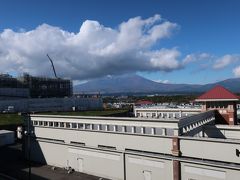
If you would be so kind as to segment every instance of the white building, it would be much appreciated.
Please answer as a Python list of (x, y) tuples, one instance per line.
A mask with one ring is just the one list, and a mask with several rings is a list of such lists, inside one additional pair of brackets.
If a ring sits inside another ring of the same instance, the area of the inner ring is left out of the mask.
[(201, 112), (201, 108), (172, 108), (153, 106), (149, 106), (151, 107), (134, 107), (134, 113), (135, 117), (146, 118), (162, 118), (166, 119), (173, 118), (177, 119), (179, 118), (188, 116), (200, 113)]
[(240, 126), (230, 127), (226, 125), (213, 126), (214, 122), (214, 113), (213, 111), (182, 119), (181, 121), (175, 120), (164, 121), (151, 119), (125, 118), (93, 117), (53, 116), (35, 115), (31, 116), (32, 128), (33, 133), (31, 145), (31, 156), (32, 160), (54, 166), (61, 167), (70, 167), (77, 171), (112, 179), (126, 179), (130, 180), (135, 179), (158, 179), (162, 177), (164, 180), (191, 179), (199, 179), (203, 180), (216, 179), (222, 179), (237, 180), (240, 175), (240, 160), (239, 156), (240, 144)]
[(161, 179), (166, 180), (239, 180), (240, 174), (240, 125), (216, 125), (218, 110), (213, 109), (193, 115), (180, 118), (132, 118), (98, 117), (63, 116), (43, 115), (32, 115), (30, 118), (31, 130), (31, 159), (35, 161), (58, 167), (70, 167), (77, 171), (98, 176), (112, 179), (127, 180), (157, 180)]

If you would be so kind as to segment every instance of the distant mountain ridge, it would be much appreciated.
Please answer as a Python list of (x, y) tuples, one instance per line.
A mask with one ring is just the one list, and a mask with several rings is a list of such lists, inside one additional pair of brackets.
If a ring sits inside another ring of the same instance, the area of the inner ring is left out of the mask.
[(74, 86), (74, 93), (95, 93), (99, 92), (102, 94), (126, 93), (173, 93), (171, 92), (180, 93), (191, 93), (195, 92), (196, 93), (205, 92), (213, 87), (218, 84), (223, 86), (228, 89), (234, 92), (240, 92), (240, 78), (235, 78), (229, 79), (215, 83), (205, 84), (206, 85), (192, 84), (179, 84), (161, 83), (150, 80), (138, 75), (130, 75), (112, 76), (99, 79), (90, 81), (83, 84), (77, 85)]

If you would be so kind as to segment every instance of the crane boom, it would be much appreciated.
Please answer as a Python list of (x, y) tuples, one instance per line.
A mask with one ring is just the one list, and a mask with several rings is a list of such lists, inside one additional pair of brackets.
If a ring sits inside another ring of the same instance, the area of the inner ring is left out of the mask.
[(56, 73), (54, 65), (52, 60), (47, 53), (47, 56), (51, 63), (54, 73), (55, 77), (58, 78)]

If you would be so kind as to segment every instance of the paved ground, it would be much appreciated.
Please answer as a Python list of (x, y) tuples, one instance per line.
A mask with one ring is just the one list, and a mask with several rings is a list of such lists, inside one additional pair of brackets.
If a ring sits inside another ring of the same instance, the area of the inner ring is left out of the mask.
[[(29, 169), (28, 162), (23, 158), (23, 154), (21, 149), (21, 144), (16, 144), (18, 145), (14, 145), (6, 147), (0, 147), (0, 180), (11, 180), (9, 179), (16, 180), (24, 180), (29, 179)], [(56, 180), (99, 180), (104, 178), (94, 177), (96, 176), (94, 176), (81, 173), (75, 172), (68, 174), (66, 170), (59, 168), (55, 168), (55, 170), (52, 169), (52, 167), (45, 165), (35, 164), (31, 163), (31, 175), (30, 179), (33, 180), (49, 180), (47, 179)]]

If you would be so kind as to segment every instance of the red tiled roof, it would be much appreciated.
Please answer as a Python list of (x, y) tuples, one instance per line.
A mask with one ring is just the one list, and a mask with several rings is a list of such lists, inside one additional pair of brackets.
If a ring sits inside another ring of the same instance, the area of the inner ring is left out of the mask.
[(217, 99), (222, 100), (220, 99), (233, 100), (238, 100), (239, 98), (239, 97), (223, 87), (219, 85), (216, 86), (205, 93), (197, 98), (196, 101), (201, 100)]
[(155, 104), (151, 101), (144, 100), (140, 100), (138, 101), (134, 104), (141, 105), (146, 105)]

